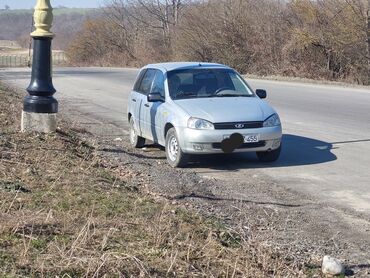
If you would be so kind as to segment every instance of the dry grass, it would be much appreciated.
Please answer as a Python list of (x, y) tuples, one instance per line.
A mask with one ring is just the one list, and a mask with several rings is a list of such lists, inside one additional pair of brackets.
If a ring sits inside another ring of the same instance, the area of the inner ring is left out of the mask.
[(48, 135), (18, 133), (21, 107), (21, 98), (4, 87), (0, 94), (0, 277), (7, 277), (269, 277), (295, 277), (304, 275), (302, 268), (275, 251), (273, 247), (258, 241), (255, 236), (242, 229), (234, 230), (213, 219), (207, 219), (185, 209), (140, 193), (133, 182), (132, 177), (140, 173), (133, 173), (119, 165), (113, 165), (99, 157), (95, 152), (94, 146), (80, 140), (76, 131), (63, 125), (57, 133)]

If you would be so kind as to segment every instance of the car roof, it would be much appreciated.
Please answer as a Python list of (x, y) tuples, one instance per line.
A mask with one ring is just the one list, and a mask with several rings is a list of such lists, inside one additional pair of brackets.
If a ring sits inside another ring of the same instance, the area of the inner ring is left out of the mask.
[(194, 62), (166, 62), (168, 63), (163, 63), (149, 64), (143, 68), (148, 68), (159, 69), (166, 72), (181, 69), (187, 69), (204, 67), (205, 68), (220, 68), (231, 69), (230, 67), (220, 64), (214, 63)]

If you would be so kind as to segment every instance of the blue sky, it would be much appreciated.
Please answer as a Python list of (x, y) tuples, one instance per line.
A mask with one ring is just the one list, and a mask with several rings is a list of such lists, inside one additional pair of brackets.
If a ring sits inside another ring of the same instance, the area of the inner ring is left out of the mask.
[[(83, 7), (92, 8), (102, 6), (106, 0), (50, 0), (51, 4), (54, 8), (60, 5), (68, 7)], [(33, 8), (38, 0), (0, 0), (0, 8), (4, 8), (5, 5), (7, 5), (12, 9), (22, 9)]]

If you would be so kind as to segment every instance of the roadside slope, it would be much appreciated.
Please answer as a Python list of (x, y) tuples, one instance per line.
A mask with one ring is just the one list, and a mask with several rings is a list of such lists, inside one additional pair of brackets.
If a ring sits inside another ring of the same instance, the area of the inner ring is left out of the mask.
[[(288, 258), (288, 252), (281, 253), (276, 247), (261, 241), (251, 233), (224, 224), (216, 217), (206, 217), (187, 207), (145, 192), (142, 186), (150, 172), (129, 167), (132, 161), (119, 162), (102, 154), (103, 150), (98, 142), (87, 140), (89, 134), (61, 121), (57, 132), (53, 134), (18, 133), (22, 98), (15, 92), (6, 88), (0, 88), (0, 276), (13, 277), (67, 276), (72, 277), (86, 276), (102, 277), (106, 275), (115, 275), (133, 277), (258, 277), (276, 276), (293, 277), (305, 276), (307, 264), (311, 262), (309, 258), (304, 262)], [(166, 183), (170, 181), (162, 179)]]
[[(124, 110), (125, 90), (130, 87), (129, 82), (136, 75), (132, 69), (128, 71), (104, 69), (64, 69), (57, 72), (56, 85), (63, 90), (57, 95), (61, 101), (62, 115), (77, 126), (85, 128), (92, 133), (82, 135), (97, 144), (96, 150), (109, 161), (114, 161), (116, 166), (124, 166), (139, 174), (135, 179), (140, 190), (161, 198), (165, 198), (188, 209), (195, 209), (204, 216), (220, 218), (234, 229), (243, 231), (254, 238), (264, 246), (274, 247), (287, 260), (311, 269), (313, 273), (317, 273), (320, 266), (320, 261), (323, 255), (328, 254), (338, 257), (353, 269), (358, 277), (368, 277), (370, 264), (369, 243), (369, 219), (351, 210), (336, 207), (317, 198), (313, 195), (299, 193), (299, 187), (310, 187), (308, 176), (292, 179), (296, 174), (308, 169), (318, 174), (317, 169), (335, 165), (320, 161), (307, 166), (299, 163), (302, 156), (322, 145), (310, 144), (302, 149), (290, 149), (296, 156), (285, 157), (282, 164), (274, 169), (266, 166), (255, 167), (253, 162), (244, 162), (246, 158), (237, 156), (223, 157), (212, 157), (210, 161), (206, 159), (186, 170), (173, 170), (166, 165), (163, 150), (150, 146), (145, 150), (133, 150), (126, 144)], [(293, 122), (290, 116), (285, 127), (303, 133), (303, 129), (294, 129), (300, 126), (313, 133), (320, 134), (318, 127), (311, 130), (313, 123), (303, 125)], [(286, 179), (265, 175), (266, 172), (284, 170), (288, 169)], [(272, 96), (273, 101), (278, 100), (278, 104), (293, 105), (280, 96), (283, 92), (281, 87), (278, 95)], [(23, 74), (17, 82), (27, 83), (27, 75)], [(357, 176), (354, 176), (351, 184), (356, 183)], [(343, 150), (351, 151), (352, 144)], [(305, 144), (291, 144), (301, 148)], [(198, 169), (201, 174), (196, 174), (193, 169)], [(297, 121), (300, 113), (294, 113)], [(339, 162), (345, 162), (344, 155)], [(352, 176), (347, 172), (347, 179)], [(301, 141), (306, 144), (311, 141)], [(347, 133), (348, 138), (352, 133)]]

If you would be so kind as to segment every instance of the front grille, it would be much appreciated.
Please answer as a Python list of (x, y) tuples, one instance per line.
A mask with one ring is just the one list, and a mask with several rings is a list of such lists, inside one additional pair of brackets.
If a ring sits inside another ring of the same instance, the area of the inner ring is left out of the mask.
[[(261, 142), (253, 143), (246, 143), (242, 144), (239, 148), (236, 149), (240, 149), (255, 148), (262, 147), (266, 146), (266, 141), (259, 141)], [(222, 149), (221, 147), (221, 143), (213, 143), (212, 146), (215, 149)]]
[[(219, 130), (226, 129), (249, 129), (262, 128), (263, 126), (263, 122), (261, 121), (251, 121), (249, 122), (236, 122), (220, 123), (216, 123), (214, 124), (214, 128)], [(238, 126), (240, 127), (237, 127)]]

